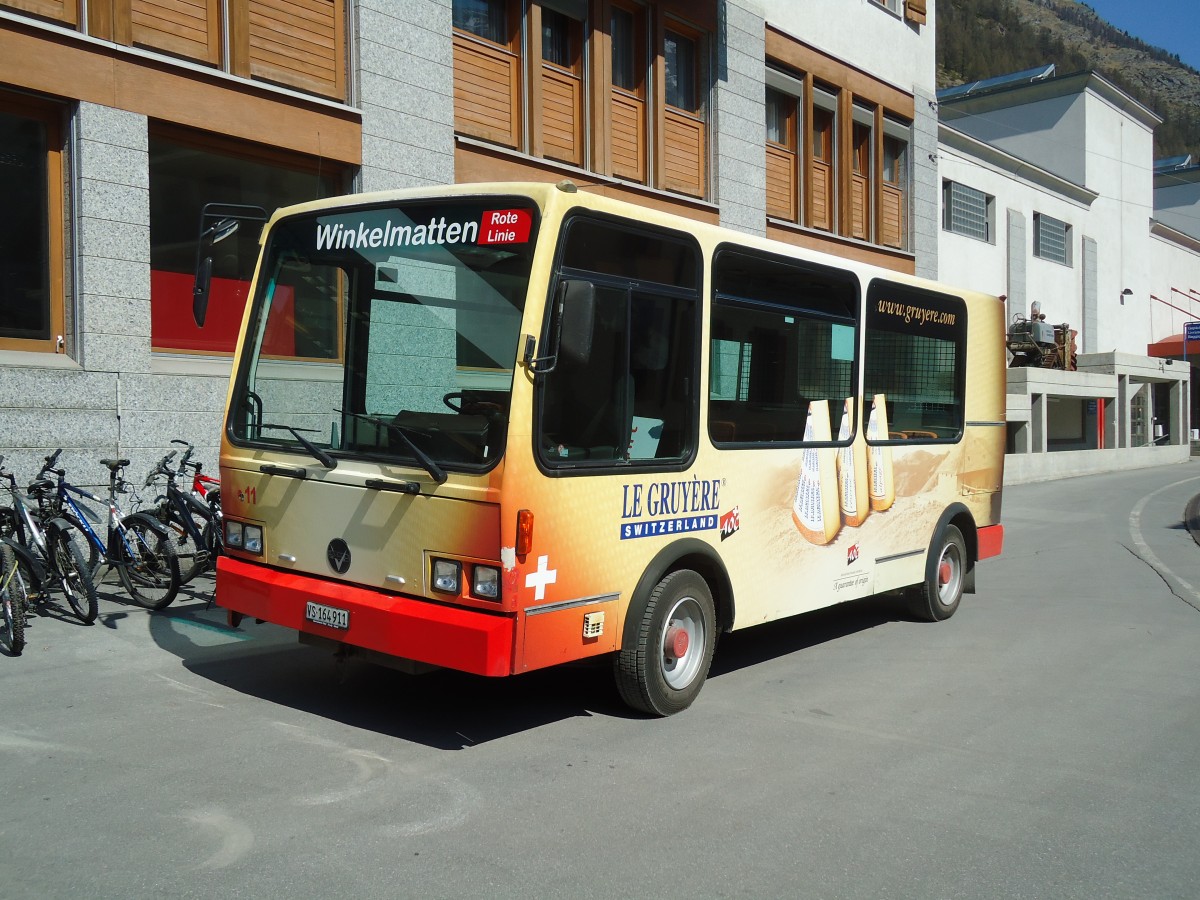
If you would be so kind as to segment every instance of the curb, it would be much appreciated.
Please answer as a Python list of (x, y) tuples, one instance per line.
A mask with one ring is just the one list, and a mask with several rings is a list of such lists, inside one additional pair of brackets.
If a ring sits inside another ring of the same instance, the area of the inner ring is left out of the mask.
[(1184, 523), (1191, 535), (1198, 545), (1200, 545), (1200, 494), (1192, 498), (1186, 505), (1184, 513)]

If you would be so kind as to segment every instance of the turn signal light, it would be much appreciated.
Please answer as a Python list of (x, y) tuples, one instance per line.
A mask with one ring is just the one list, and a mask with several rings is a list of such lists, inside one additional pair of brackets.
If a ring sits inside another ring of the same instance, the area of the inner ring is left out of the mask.
[(521, 557), (530, 553), (532, 549), (534, 518), (532, 511), (528, 509), (519, 509), (517, 519), (516, 554)]

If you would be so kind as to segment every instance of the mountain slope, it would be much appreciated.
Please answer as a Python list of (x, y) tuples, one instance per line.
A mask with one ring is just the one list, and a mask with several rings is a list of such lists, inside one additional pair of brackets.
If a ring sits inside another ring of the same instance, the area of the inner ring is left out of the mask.
[(1057, 64), (1059, 74), (1094, 68), (1165, 119), (1156, 131), (1155, 148), (1158, 158), (1191, 152), (1200, 154), (1200, 72), (1182, 63), (1179, 58), (1111, 26), (1088, 6), (1075, 0), (940, 0), (937, 10), (938, 87), (942, 87), (1017, 71), (1051, 62)]

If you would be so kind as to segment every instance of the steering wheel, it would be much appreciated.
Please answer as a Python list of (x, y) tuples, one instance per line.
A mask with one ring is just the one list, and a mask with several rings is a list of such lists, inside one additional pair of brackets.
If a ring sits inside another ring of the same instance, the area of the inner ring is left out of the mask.
[[(464, 390), (445, 394), (442, 399), (444, 405), (456, 413), (474, 415), (490, 415), (503, 412), (502, 407), (497, 403), (469, 398)], [(453, 401), (456, 400), (460, 403), (456, 406)]]

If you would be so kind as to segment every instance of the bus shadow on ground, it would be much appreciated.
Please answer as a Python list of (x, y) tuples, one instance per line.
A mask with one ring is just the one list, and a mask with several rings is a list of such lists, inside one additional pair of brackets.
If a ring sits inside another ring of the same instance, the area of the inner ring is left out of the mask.
[[(194, 601), (151, 615), (151, 634), (159, 647), (178, 656), (188, 671), (238, 693), (383, 735), (443, 750), (460, 750), (577, 717), (643, 718), (621, 701), (614, 684), (610, 657), (587, 660), (507, 678), (488, 678), (443, 669), (415, 676), (357, 659), (338, 660), (328, 650), (300, 645), (291, 632), (269, 625), (244, 624), (238, 629), (228, 629), (222, 609)], [(722, 636), (711, 671), (711, 679), (788, 656), (814, 646), (904, 618), (900, 605), (893, 599), (871, 597)]]

